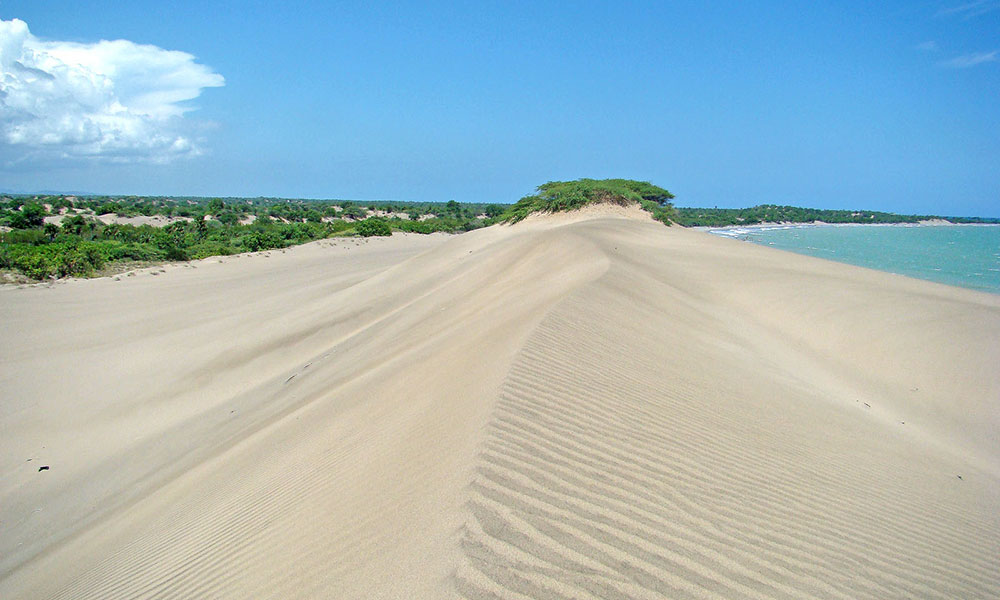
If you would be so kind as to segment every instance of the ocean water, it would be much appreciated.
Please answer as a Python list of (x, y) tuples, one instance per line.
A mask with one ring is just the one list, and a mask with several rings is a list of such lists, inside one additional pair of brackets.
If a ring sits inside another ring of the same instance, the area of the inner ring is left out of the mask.
[(801, 226), (768, 226), (709, 230), (714, 234), (730, 237), (799, 253), (942, 283), (1000, 294), (1000, 225), (929, 225), (925, 226), (885, 225), (838, 226), (833, 225), (805, 225)]

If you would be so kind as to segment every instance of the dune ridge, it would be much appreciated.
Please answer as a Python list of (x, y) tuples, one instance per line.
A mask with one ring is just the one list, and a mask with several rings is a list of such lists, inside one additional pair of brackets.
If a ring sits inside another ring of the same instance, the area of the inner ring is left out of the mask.
[(664, 227), (638, 211), (590, 207), (578, 213), (540, 216), (459, 236), (398, 236), (366, 243), (325, 241), (286, 251), (206, 262), (121, 279), (73, 282), (48, 288), (0, 290), (0, 318), (10, 336), (0, 355), (3, 437), (0, 447), (0, 596), (59, 598), (223, 597), (701, 598), (988, 598), (1000, 596), (1000, 374), (1000, 298)]

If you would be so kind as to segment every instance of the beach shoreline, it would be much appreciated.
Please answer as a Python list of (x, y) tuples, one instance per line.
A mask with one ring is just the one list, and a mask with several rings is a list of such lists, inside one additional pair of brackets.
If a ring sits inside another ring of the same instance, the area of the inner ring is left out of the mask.
[(704, 233), (723, 238), (733, 239), (823, 259), (995, 294), (1000, 294), (1000, 231), (995, 224), (953, 224), (937, 222), (924, 222), (917, 224), (765, 224), (753, 226), (702, 229)]
[(724, 232), (744, 229), (750, 230), (794, 228), (819, 227), (1000, 227), (1000, 223), (955, 223), (944, 220), (935, 219), (910, 223), (903, 222), (899, 223), (831, 223), (815, 221), (811, 222), (772, 222), (743, 225), (709, 226), (693, 226), (686, 229), (714, 232)]

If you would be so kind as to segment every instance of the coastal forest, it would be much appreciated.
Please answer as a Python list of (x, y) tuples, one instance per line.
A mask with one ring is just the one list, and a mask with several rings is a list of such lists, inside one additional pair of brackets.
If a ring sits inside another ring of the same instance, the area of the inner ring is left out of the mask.
[[(3, 282), (22, 282), (74, 276), (104, 275), (167, 261), (182, 261), (283, 248), (324, 238), (356, 236), (387, 236), (396, 231), (422, 234), (461, 233), (502, 222), (515, 223), (535, 212), (570, 211), (591, 203), (638, 204), (663, 224), (716, 227), (774, 222), (877, 223), (909, 223), (942, 218), (926, 215), (902, 215), (873, 211), (826, 210), (773, 205), (734, 209), (674, 207), (671, 192), (646, 182), (618, 179), (582, 179), (544, 183), (532, 194), (511, 205), (450, 202), (399, 203), (265, 198), (227, 198), (45, 195), (9, 195), (0, 197), (0, 273)], [(953, 223), (998, 222), (994, 219), (946, 218)]]
[(496, 223), (507, 208), (501, 205), (469, 203), (409, 203), (297, 200), (254, 198), (83, 197), (60, 195), (56, 196), (9, 196), (0, 198), (0, 266), (7, 282), (22, 277), (35, 280), (72, 276), (91, 276), (130, 269), (158, 262), (195, 260), (208, 257), (283, 248), (329, 237), (390, 235), (395, 231), (429, 234), (438, 232), (461, 233)]
[(767, 223), (815, 223), (819, 222), (834, 224), (886, 224), (917, 223), (923, 221), (937, 220), (955, 223), (998, 223), (1000, 219), (994, 219), (974, 217), (945, 217), (929, 215), (904, 215), (878, 211), (817, 209), (778, 205), (760, 205), (748, 208), (676, 208), (674, 222), (687, 227), (703, 226), (708, 227), (718, 227), (748, 225)]

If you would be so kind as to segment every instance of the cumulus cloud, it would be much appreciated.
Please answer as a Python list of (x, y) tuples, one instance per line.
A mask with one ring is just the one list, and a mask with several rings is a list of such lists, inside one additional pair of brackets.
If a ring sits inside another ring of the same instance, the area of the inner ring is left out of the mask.
[(998, 55), (998, 51), (992, 51), (990, 52), (978, 52), (962, 55), (943, 62), (940, 65), (951, 68), (968, 68), (987, 63), (996, 62), (1000, 59)]
[(101, 160), (116, 162), (168, 162), (175, 158), (200, 154), (197, 128), (183, 115), (193, 109), (183, 103), (198, 97), (204, 88), (224, 86), (224, 78), (204, 65), (198, 64), (190, 54), (124, 40), (102, 41), (90, 44), (40, 40), (31, 34), (25, 21), (14, 19), (9, 21), (0, 20), (0, 144), (13, 162)]

